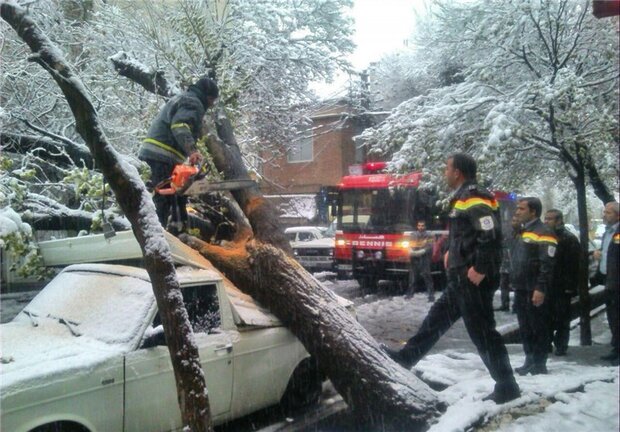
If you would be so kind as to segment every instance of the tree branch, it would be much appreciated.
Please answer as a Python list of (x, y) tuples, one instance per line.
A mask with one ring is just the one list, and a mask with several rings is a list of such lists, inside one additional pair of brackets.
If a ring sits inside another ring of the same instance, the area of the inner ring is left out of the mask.
[(31, 58), (49, 72), (65, 96), (76, 121), (76, 127), (117, 197), (117, 201), (130, 222), (145, 259), (145, 266), (151, 281), (163, 324), (177, 385), (178, 399), (184, 424), (194, 432), (211, 431), (210, 409), (197, 346), (193, 340), (191, 327), (184, 305), (169, 247), (166, 242), (163, 229), (157, 221), (155, 209), (150, 195), (133, 167), (125, 162), (109, 143), (100, 124), (97, 113), (82, 83), (48, 37), (41, 31), (23, 8), (11, 0), (0, 0), (0, 15), (16, 32), (30, 48), (33, 54)]

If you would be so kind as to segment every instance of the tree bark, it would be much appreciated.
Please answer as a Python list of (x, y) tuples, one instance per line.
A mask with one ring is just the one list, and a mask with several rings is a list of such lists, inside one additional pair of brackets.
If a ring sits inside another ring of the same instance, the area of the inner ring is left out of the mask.
[(150, 196), (134, 168), (123, 160), (107, 141), (94, 108), (81, 82), (53, 44), (35, 24), (24, 9), (10, 0), (0, 0), (0, 15), (11, 26), (30, 48), (33, 53), (32, 59), (47, 70), (60, 88), (70, 106), (76, 121), (76, 127), (113, 190), (120, 206), (129, 220), (144, 256), (146, 269), (149, 274), (158, 306), (160, 311), (177, 385), (178, 400), (184, 424), (195, 432), (212, 430), (209, 403), (204, 378), (199, 359), (197, 346), (194, 341), (192, 331), (184, 305), (169, 248), (166, 244), (162, 226), (157, 222), (154, 205)]
[[(389, 421), (399, 430), (423, 430), (427, 428), (429, 420), (438, 415), (443, 408), (429, 388), (414, 376), (398, 366), (378, 347), (376, 342), (335, 299), (334, 295), (302, 268), (290, 255), (290, 246), (280, 228), (275, 210), (262, 196), (257, 187), (232, 192), (251, 224), (255, 241), (248, 243), (246, 237), (237, 235), (237, 241), (224, 248), (206, 243), (188, 236), (183, 237), (191, 247), (199, 250), (241, 290), (253, 296), (279, 318), (300, 340), (311, 355), (318, 359), (320, 365), (345, 400), (363, 422), (379, 425)], [(249, 177), (233, 132), (232, 126), (222, 109), (217, 109), (217, 136), (206, 144), (216, 167), (228, 179), (248, 179)], [(125, 76), (132, 78), (129, 68), (125, 68)], [(138, 65), (134, 60), (129, 65)]]
[[(71, 230), (78, 231), (85, 230), (90, 231), (92, 225), (94, 213), (89, 215), (81, 214), (33, 214), (30, 211), (22, 216), (23, 221), (31, 225), (34, 230)], [(108, 220), (116, 231), (122, 231), (130, 228), (126, 220), (120, 219)]]
[[(601, 200), (604, 205), (615, 200), (614, 196), (610, 191), (608, 187), (603, 180), (602, 180), (594, 163), (591, 159), (591, 157), (588, 157), (588, 160), (586, 164), (586, 169), (588, 174), (588, 178), (596, 196)], [(589, 150), (587, 155), (589, 156)]]
[(396, 430), (416, 431), (426, 429), (430, 420), (440, 414), (444, 407), (436, 398), (434, 392), (409, 372), (395, 364), (380, 348), (374, 339), (337, 300), (334, 294), (325, 288), (293, 259), (277, 248), (255, 241), (240, 243), (224, 248), (206, 243), (193, 237), (183, 236), (182, 240), (202, 254), (230, 279), (236, 286), (254, 298), (278, 317), (296, 336), (317, 360), (320, 368), (330, 379), (362, 424), (375, 427), (388, 425)]
[[(578, 217), (579, 221), (580, 257), (580, 266), (578, 276), (578, 290), (580, 302), (580, 344), (584, 346), (591, 345), (592, 342), (590, 314), (591, 308), (591, 301), (589, 293), (588, 268), (588, 247), (589, 243), (588, 232), (588, 222), (586, 193), (585, 170), (583, 164), (580, 164), (577, 169), (577, 175), (572, 179), (577, 193)], [(578, 152), (577, 163), (583, 162)]]

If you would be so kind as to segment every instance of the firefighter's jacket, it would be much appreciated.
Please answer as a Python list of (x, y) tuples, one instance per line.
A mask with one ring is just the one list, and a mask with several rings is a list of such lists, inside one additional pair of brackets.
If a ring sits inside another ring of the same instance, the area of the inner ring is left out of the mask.
[(557, 248), (557, 238), (549, 228), (539, 219), (536, 219), (525, 225), (523, 231), (518, 238), (514, 246), (512, 253), (512, 264), (510, 276), (510, 280), (515, 290), (524, 290), (531, 291), (538, 290), (546, 294), (552, 283), (554, 261)]
[(174, 164), (181, 163), (192, 153), (197, 150), (195, 144), (201, 135), (202, 125), (202, 119), (205, 113), (205, 108), (199, 94), (199, 90), (192, 87), (187, 91), (172, 98), (162, 109), (153, 122), (147, 134), (147, 138), (143, 142), (139, 154), (140, 160), (154, 160)]
[(493, 279), (498, 278), (501, 259), (501, 227), (498, 203), (490, 192), (474, 183), (466, 182), (454, 193), (451, 202), (451, 210), (449, 216), (449, 247), (448, 270), (462, 270), (473, 266), (475, 271)]

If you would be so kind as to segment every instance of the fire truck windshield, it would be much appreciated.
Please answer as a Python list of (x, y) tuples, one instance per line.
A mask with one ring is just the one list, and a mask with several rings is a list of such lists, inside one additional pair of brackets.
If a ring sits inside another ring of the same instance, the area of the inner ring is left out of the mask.
[(431, 217), (430, 208), (432, 204), (425, 194), (412, 187), (397, 187), (393, 188), (386, 188), (370, 189), (366, 188), (341, 190), (341, 201), (338, 224), (338, 229), (348, 232), (371, 233), (386, 233), (415, 230), (416, 221), (425, 220), (430, 227)]

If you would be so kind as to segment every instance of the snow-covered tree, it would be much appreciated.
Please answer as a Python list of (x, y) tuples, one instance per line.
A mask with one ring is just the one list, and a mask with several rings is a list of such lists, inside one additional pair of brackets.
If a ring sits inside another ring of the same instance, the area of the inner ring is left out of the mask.
[[(23, 3), (45, 32), (68, 54), (67, 59), (80, 76), (97, 109), (109, 141), (124, 155), (132, 157), (136, 154), (142, 138), (165, 98), (149, 92), (119, 76), (110, 60), (127, 54), (155, 67), (153, 76), (169, 78), (166, 82), (179, 86), (166, 91), (169, 96), (205, 73), (215, 76), (221, 89), (221, 101), (234, 123), (242, 147), (251, 156), (269, 143), (284, 141), (298, 122), (301, 108), (312, 96), (306, 84), (320, 78), (329, 79), (336, 69), (348, 66), (344, 58), (352, 49), (350, 20), (341, 13), (352, 4), (349, 0), (315, 0), (306, 2), (230, 0), (180, 1), (171, 3), (154, 1), (122, 2), (44, 0)], [(23, 215), (30, 215), (29, 221), (33, 226), (51, 228), (50, 221), (62, 220), (66, 229), (97, 229), (105, 219), (118, 227), (128, 227), (128, 222), (120, 214), (113, 195), (105, 184), (76, 130), (74, 120), (56, 87), (45, 71), (29, 67), (24, 45), (1, 22), (3, 39), (0, 48), (0, 88), (2, 107), (0, 111), (2, 162), (7, 171), (0, 179), (0, 189), (4, 190), (0, 207), (10, 206)], [(24, 193), (13, 193), (16, 187)], [(133, 158), (133, 165), (141, 165)]]
[(571, 183), (576, 191), (584, 256), (587, 252), (587, 224), (586, 185), (590, 185), (603, 203), (612, 200), (618, 174), (618, 85), (619, 81), (617, 20), (597, 20), (592, 16), (589, 1), (557, 0), (521, 0), (506, 2), (497, 0), (460, 3), (437, 1), (432, 9), (432, 25), (425, 26), (418, 42), (419, 50), (435, 52), (428, 57), (457, 64), (462, 81), (446, 87), (437, 88), (400, 104), (384, 124), (364, 134), (362, 139), (375, 150), (391, 154), (395, 169), (426, 169), (435, 180), (446, 155), (457, 150), (468, 151), (480, 161), (483, 173), (492, 178), (495, 186), (516, 189), (540, 177)]

